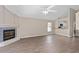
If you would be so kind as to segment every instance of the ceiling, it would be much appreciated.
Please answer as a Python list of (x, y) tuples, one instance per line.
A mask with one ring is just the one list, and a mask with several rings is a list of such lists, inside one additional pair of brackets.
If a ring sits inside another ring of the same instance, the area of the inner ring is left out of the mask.
[(68, 16), (68, 12), (69, 8), (74, 8), (72, 9), (78, 10), (79, 9), (79, 5), (56, 5), (50, 9), (52, 10), (56, 10), (56, 12), (50, 12), (46, 15), (41, 12), (43, 11), (51, 5), (6, 5), (5, 7), (12, 12), (18, 15), (18, 16), (25, 17), (29, 17), (41, 19), (54, 20), (59, 17), (64, 16)]

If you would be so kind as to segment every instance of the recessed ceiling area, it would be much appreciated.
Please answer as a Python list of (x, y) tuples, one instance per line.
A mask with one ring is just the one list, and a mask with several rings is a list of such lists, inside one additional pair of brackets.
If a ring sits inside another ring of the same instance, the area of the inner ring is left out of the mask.
[(64, 16), (68, 16), (68, 12), (69, 8), (74, 8), (72, 9), (78, 10), (79, 9), (79, 5), (56, 5), (50, 9), (52, 10), (56, 10), (56, 12), (49, 12), (47, 15), (43, 14), (43, 11), (51, 5), (6, 5), (5, 8), (6, 8), (12, 12), (18, 15), (18, 16), (25, 17), (29, 17), (41, 19), (54, 20), (59, 17)]

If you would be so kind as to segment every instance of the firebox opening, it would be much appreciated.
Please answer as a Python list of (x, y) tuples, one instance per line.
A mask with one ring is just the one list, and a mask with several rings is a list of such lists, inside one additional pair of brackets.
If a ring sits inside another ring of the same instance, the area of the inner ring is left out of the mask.
[(15, 38), (15, 29), (9, 29), (7, 30), (3, 30), (3, 41), (9, 40), (10, 39)]

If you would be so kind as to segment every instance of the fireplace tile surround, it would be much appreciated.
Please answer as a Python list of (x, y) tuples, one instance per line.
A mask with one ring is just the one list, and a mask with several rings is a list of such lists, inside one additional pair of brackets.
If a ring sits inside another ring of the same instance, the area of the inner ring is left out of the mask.
[(3, 42), (9, 40), (13, 38), (15, 38), (16, 34), (15, 33), (15, 27), (0, 27), (0, 42)]

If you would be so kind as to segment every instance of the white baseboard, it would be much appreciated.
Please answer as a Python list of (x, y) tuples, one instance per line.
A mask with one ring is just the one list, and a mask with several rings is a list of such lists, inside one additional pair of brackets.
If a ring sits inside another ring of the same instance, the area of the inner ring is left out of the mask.
[(68, 37), (72, 37), (69, 35), (65, 35), (58, 33), (56, 33), (56, 35), (60, 35)]
[(8, 40), (0, 43), (0, 47), (4, 47), (5, 46), (13, 43), (21, 39), (19, 38), (13, 38), (15, 39)]
[(45, 35), (40, 35), (28, 36), (20, 37), (21, 39), (24, 38), (36, 37), (41, 36), (45, 36), (49, 34), (43, 34)]

